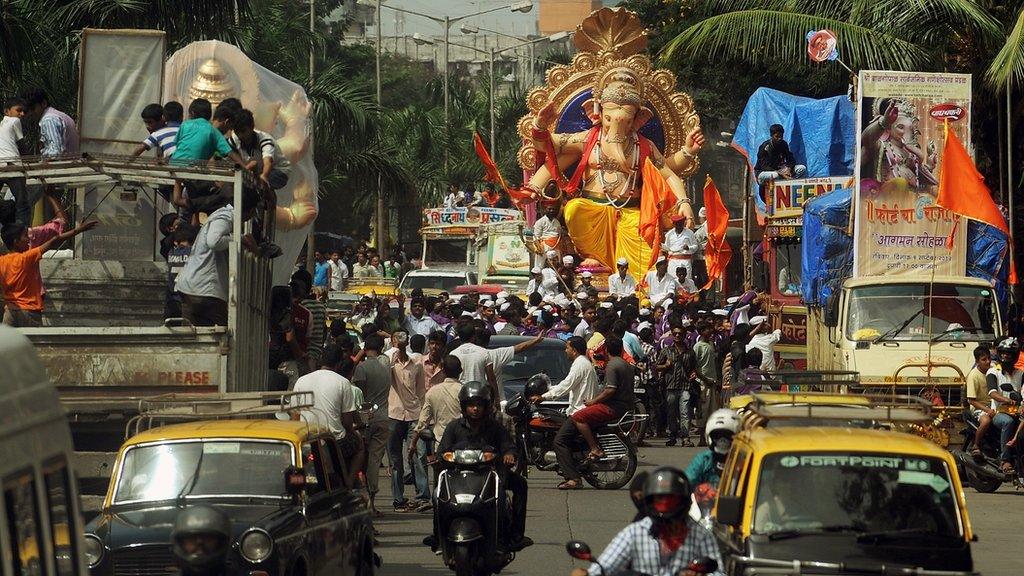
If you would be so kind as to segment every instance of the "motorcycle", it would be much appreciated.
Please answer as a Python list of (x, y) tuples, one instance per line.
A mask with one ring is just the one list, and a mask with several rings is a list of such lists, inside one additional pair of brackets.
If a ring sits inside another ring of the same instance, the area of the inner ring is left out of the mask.
[[(595, 438), (606, 455), (600, 459), (583, 465), (590, 448), (579, 434), (573, 438), (572, 452), (574, 461), (579, 463), (579, 471), (586, 482), (595, 488), (614, 490), (629, 483), (637, 469), (637, 454), (630, 433), (637, 423), (647, 419), (646, 415), (640, 416), (628, 413), (615, 422), (594, 428)], [(514, 420), (517, 449), (523, 457), (517, 463), (517, 472), (525, 475), (529, 464), (540, 470), (557, 471), (558, 467), (554, 450), (554, 437), (568, 417), (563, 410), (532, 403), (518, 393), (506, 404), (505, 413)]]
[(991, 424), (982, 439), (980, 458), (971, 454), (975, 446), (976, 433), (980, 423), (973, 410), (968, 409), (963, 411), (966, 427), (960, 432), (964, 436), (962, 449), (952, 451), (960, 467), (961, 476), (978, 492), (989, 493), (996, 491), (1003, 483), (1010, 482), (1017, 488), (1024, 488), (1024, 457), (1019, 449), (1014, 452), (1013, 461), (1014, 473), (1008, 474), (1001, 471), (1001, 449), (1000, 430)]
[[(598, 566), (601, 574), (604, 574), (604, 569), (593, 555), (589, 546), (583, 541), (573, 540), (566, 543), (566, 551), (573, 558), (589, 562)], [(711, 574), (718, 571), (718, 564), (715, 559), (708, 557), (692, 560), (687, 567), (688, 570), (696, 574)], [(643, 573), (634, 571), (629, 573), (639, 576), (648, 576)]]
[(511, 515), (501, 479), (496, 466), (499, 456), (489, 446), (482, 449), (460, 449), (440, 455), (451, 467), (441, 471), (437, 481), (434, 514), (435, 532), (438, 537), (438, 544), (445, 564), (459, 576), (469, 576), (497, 574), (515, 558), (505, 537), (510, 533)]

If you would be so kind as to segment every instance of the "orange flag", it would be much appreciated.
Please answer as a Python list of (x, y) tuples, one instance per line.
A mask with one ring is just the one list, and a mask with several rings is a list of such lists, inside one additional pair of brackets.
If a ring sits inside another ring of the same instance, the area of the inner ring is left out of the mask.
[(475, 151), (485, 168), (485, 180), (498, 185), (504, 190), (509, 191), (508, 187), (505, 182), (498, 168), (492, 159), (479, 134), (475, 131), (473, 137)]
[(664, 178), (648, 157), (645, 160), (641, 175), (643, 184), (641, 196), (639, 234), (652, 249), (652, 254), (646, 268), (651, 268), (660, 252), (660, 247), (662, 234), (661, 225), (661, 216), (675, 205), (676, 198)]
[(725, 271), (732, 255), (731, 247), (726, 240), (729, 218), (729, 213), (723, 202), (720, 194), (712, 179), (708, 175), (705, 185), (703, 194), (708, 237), (705, 249), (705, 259), (709, 281), (700, 289), (705, 290), (711, 287), (714, 281), (724, 276)]
[(1009, 236), (1009, 231), (1006, 220), (993, 200), (989, 190), (966, 150), (946, 123), (945, 131), (946, 135), (939, 178), (939, 187), (936, 204), (965, 217), (983, 222), (999, 229)]

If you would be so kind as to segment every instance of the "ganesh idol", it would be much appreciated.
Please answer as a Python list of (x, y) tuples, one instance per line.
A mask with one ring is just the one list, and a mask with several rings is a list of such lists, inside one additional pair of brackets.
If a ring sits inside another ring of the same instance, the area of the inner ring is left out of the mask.
[[(526, 187), (538, 199), (551, 201), (549, 183), (555, 181), (564, 201), (563, 214), (569, 236), (578, 253), (611, 269), (618, 258), (626, 258), (634, 278), (642, 278), (650, 266), (653, 247), (641, 233), (642, 226), (656, 226), (659, 236), (665, 227), (661, 217), (654, 223), (643, 221), (651, 212), (641, 212), (641, 200), (648, 189), (642, 176), (648, 159), (655, 170), (646, 173), (662, 180), (672, 193), (659, 211), (665, 220), (676, 213), (685, 217), (691, 229), (695, 224), (692, 203), (680, 174), (690, 176), (698, 167), (697, 154), (705, 142), (689, 96), (671, 93), (675, 78), (666, 71), (653, 72), (646, 56), (627, 53), (639, 44), (621, 30), (623, 19), (630, 20), (636, 17), (623, 9), (604, 9), (593, 14), (577, 30), (575, 40), (580, 48), (592, 47), (592, 54), (579, 54), (574, 62), (575, 78), (589, 80), (589, 99), (577, 88), (575, 98), (560, 96), (558, 87), (547, 90), (547, 101), (529, 117), (527, 140), (535, 158), (542, 158)], [(588, 130), (559, 132), (554, 129), (567, 114), (567, 106), (574, 101), (581, 103)], [(674, 138), (675, 151), (665, 154), (646, 133), (656, 133), (665, 143)], [(614, 27), (617, 19), (620, 29), (587, 35), (588, 27)], [(651, 106), (652, 99), (662, 106), (657, 115)], [(568, 86), (573, 84), (573, 75), (565, 75)], [(644, 129), (649, 123), (657, 130)]]

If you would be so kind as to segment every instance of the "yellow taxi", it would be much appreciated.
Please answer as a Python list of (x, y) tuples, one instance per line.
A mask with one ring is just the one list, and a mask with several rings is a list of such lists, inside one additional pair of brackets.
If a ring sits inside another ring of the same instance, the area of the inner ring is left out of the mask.
[(714, 514), (714, 530), (725, 560), (726, 574), (824, 574), (863, 573), (952, 575), (973, 573), (970, 542), (974, 539), (956, 463), (951, 454), (933, 443), (913, 435), (885, 430), (829, 426), (788, 426), (780, 419), (774, 427), (753, 427), (736, 434), (722, 474)]
[[(127, 565), (140, 574), (160, 574), (174, 570), (170, 533), (178, 512), (190, 504), (214, 505), (231, 519), (233, 530), (228, 574), (271, 576), (323, 574), (368, 575), (374, 571), (373, 530), (365, 498), (351, 487), (355, 485), (335, 438), (330, 430), (300, 421), (267, 419), (233, 419), (228, 418), (163, 425), (137, 433), (121, 446), (101, 513), (86, 526), (85, 542), (91, 576), (115, 576)], [(285, 472), (296, 468), (306, 473), (304, 486), (287, 485)]]

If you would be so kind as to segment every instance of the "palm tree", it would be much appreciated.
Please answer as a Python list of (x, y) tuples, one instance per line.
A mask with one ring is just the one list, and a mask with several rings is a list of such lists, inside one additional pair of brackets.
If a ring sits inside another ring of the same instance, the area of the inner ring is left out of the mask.
[(992, 12), (998, 16), (1003, 26), (1005, 40), (1001, 48), (991, 61), (986, 73), (986, 80), (992, 85), (999, 88), (1004, 88), (1011, 85), (1021, 86), (1024, 82), (1024, 1), (1012, 1), (1001, 2), (992, 7)]

